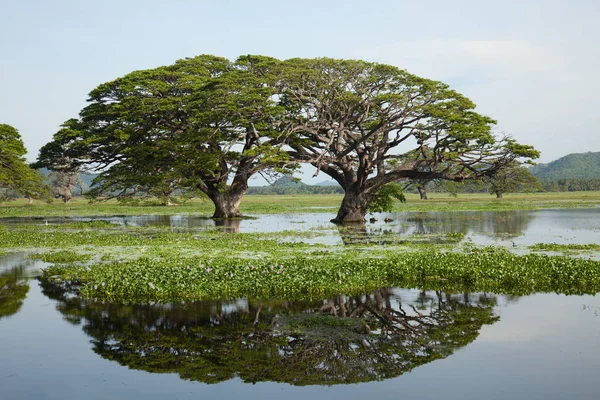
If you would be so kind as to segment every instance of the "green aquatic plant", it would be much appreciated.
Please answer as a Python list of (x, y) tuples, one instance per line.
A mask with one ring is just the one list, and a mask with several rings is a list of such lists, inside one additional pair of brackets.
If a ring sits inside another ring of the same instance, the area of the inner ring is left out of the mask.
[(536, 251), (555, 251), (559, 252), (574, 251), (600, 251), (600, 244), (593, 243), (591, 244), (568, 244), (546, 243), (538, 243), (527, 247), (530, 249)]
[(30, 259), (38, 259), (48, 263), (64, 263), (85, 262), (91, 259), (91, 254), (82, 254), (71, 251), (64, 250), (66, 251), (57, 251), (45, 253), (39, 253), (31, 254), (27, 257)]
[(292, 253), (285, 257), (268, 256), (251, 259), (223, 254), (188, 257), (181, 256), (158, 260), (145, 257), (129, 261), (96, 264), (92, 266), (50, 267), (43, 271), (42, 279), (55, 282), (71, 281), (80, 284), (80, 294), (86, 298), (97, 298), (119, 303), (162, 302), (201, 299), (217, 299), (237, 297), (278, 298), (311, 298), (343, 292), (351, 294), (383, 286), (399, 286), (440, 290), (483, 291), (520, 294), (537, 292), (596, 293), (600, 290), (600, 262), (566, 257), (552, 257), (536, 254), (520, 256), (504, 251), (477, 251), (469, 254), (428, 251), (403, 252), (383, 251), (373, 255), (356, 250), (339, 253), (330, 253), (314, 256), (307, 253)]

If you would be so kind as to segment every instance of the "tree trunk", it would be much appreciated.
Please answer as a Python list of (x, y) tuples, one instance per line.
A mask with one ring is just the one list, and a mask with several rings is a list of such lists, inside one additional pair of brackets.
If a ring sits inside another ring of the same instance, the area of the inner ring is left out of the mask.
[(215, 211), (212, 218), (219, 219), (239, 218), (243, 216), (239, 210), (241, 200), (246, 191), (247, 190), (233, 190), (231, 189), (227, 191), (216, 191), (208, 195), (209, 197), (215, 205)]
[(420, 195), (420, 199), (422, 200), (426, 200), (428, 199), (427, 195), (426, 188), (422, 186), (417, 186), (417, 189)]
[(503, 198), (503, 194), (498, 192), (496, 194), (496, 198), (499, 199)]
[(364, 223), (365, 221), (366, 210), (368, 199), (363, 195), (351, 190), (346, 190), (342, 203), (336, 217), (330, 221), (336, 223)]

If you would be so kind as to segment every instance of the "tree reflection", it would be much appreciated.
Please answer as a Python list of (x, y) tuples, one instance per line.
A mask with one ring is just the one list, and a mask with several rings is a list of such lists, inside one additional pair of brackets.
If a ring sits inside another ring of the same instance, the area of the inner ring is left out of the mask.
[[(373, 223), (366, 225), (362, 224), (338, 226), (339, 233), (344, 244), (370, 243), (381, 244), (394, 243), (399, 244), (412, 241), (439, 243), (443, 243), (447, 241), (446, 235), (460, 233), (466, 235), (472, 233), (491, 237), (508, 239), (523, 235), (534, 218), (534, 213), (527, 211), (507, 211), (467, 212), (421, 212), (391, 213), (379, 215), (377, 219), (373, 218)], [(391, 223), (382, 223), (384, 217), (391, 219)]]
[(92, 337), (93, 350), (104, 358), (116, 361), (131, 368), (160, 373), (178, 373), (181, 378), (209, 383), (221, 382), (238, 376), (245, 382), (274, 381), (298, 385), (351, 383), (385, 379), (397, 376), (418, 366), (450, 355), (455, 350), (475, 340), (482, 325), (494, 323), (498, 318), (493, 314), (494, 296), (452, 295), (439, 292), (427, 292), (415, 296), (414, 292), (399, 293), (386, 288), (361, 296), (340, 296), (322, 301), (278, 302), (261, 301), (199, 302), (186, 304), (119, 306), (83, 301), (54, 286), (44, 285), (45, 295), (58, 300), (58, 309), (70, 323), (82, 324), (84, 331)]
[(9, 270), (0, 274), (0, 319), (16, 314), (21, 307), (26, 297), (29, 290), (29, 286), (24, 276), (25, 266), (16, 266)]

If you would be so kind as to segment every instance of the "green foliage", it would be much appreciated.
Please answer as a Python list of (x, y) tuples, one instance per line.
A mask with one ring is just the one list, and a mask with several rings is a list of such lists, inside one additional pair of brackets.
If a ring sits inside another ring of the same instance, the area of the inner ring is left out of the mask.
[[(418, 77), (396, 67), (356, 60), (312, 59), (292, 59), (283, 61), (261, 56), (241, 56), (234, 62), (215, 56), (204, 55), (177, 61), (171, 65), (133, 72), (99, 86), (90, 93), (89, 105), (80, 112), (80, 118), (67, 121), (40, 153), (39, 164), (57, 170), (74, 170), (84, 166), (100, 171), (92, 196), (127, 197), (143, 192), (168, 202), (175, 190), (201, 190), (215, 203), (215, 218), (240, 217), (239, 202), (252, 175), (265, 171), (292, 172), (301, 162), (313, 165), (340, 184), (347, 195), (362, 201), (357, 205), (342, 204), (353, 210), (340, 209), (336, 220), (362, 219), (369, 200), (374, 198), (374, 209), (389, 209), (395, 192), (385, 185), (404, 178), (445, 179), (459, 181), (488, 174), (511, 163), (538, 157), (539, 153), (530, 146), (519, 144), (509, 138), (496, 138), (490, 130), (495, 121), (474, 111), (474, 103), (442, 83)], [(403, 154), (397, 149), (411, 141), (417, 146)]]
[(370, 200), (367, 205), (367, 212), (381, 212), (392, 211), (396, 199), (402, 203), (406, 203), (406, 198), (403, 192), (401, 184), (391, 182), (383, 186), (379, 190)]
[(518, 191), (521, 192), (533, 192), (542, 190), (542, 186), (535, 176), (534, 177), (527, 168), (515, 164), (511, 164), (496, 171), (488, 177), (484, 178), (484, 182), (488, 185), (489, 194), (496, 194), (499, 198), (505, 193)]
[[(344, 188), (347, 201), (343, 202), (335, 221), (361, 221), (371, 196), (377, 197), (380, 189), (389, 183), (403, 179), (443, 179), (459, 181), (483, 176), (511, 163), (538, 157), (539, 153), (530, 146), (519, 144), (509, 138), (495, 138), (491, 129), (495, 121), (474, 111), (474, 103), (442, 83), (418, 77), (396, 67), (357, 60), (319, 59), (292, 59), (284, 61), (282, 77), (277, 84), (280, 88), (283, 105), (292, 110), (286, 117), (295, 128), (296, 136), (289, 144), (294, 150), (293, 156), (301, 161), (309, 163), (330, 176)], [(407, 151), (398, 151), (409, 143), (413, 148)]]
[(12, 190), (22, 195), (32, 198), (48, 198), (48, 191), (43, 182), (43, 177), (27, 165), (25, 158), (26, 151), (20, 135), (16, 129), (9, 125), (5, 124), (0, 124), (0, 201), (7, 200), (2, 190)]
[(561, 251), (565, 252), (570, 251), (600, 251), (600, 244), (568, 244), (546, 243), (538, 243), (527, 248), (537, 251)]
[(588, 179), (560, 179), (556, 181), (546, 181), (542, 182), (543, 188), (545, 191), (554, 192), (563, 192), (570, 191), (568, 192), (579, 191), (600, 191), (600, 178), (590, 178)]
[(318, 257), (295, 254), (286, 258), (274, 258), (270, 257), (251, 259), (224, 256), (173, 257), (159, 261), (144, 257), (136, 260), (95, 265), (91, 268), (79, 267), (51, 267), (43, 271), (42, 280), (58, 282), (68, 280), (82, 284), (81, 293), (85, 298), (97, 298), (120, 303), (136, 303), (154, 301), (166, 302), (209, 298), (216, 299), (239, 297), (300, 299), (334, 295), (340, 292), (354, 294), (382, 286), (414, 287), (448, 291), (464, 290), (500, 293), (526, 294), (537, 292), (557, 292), (571, 294), (594, 294), (600, 291), (600, 262), (566, 257), (550, 257), (542, 255), (519, 256), (504, 252), (478, 251), (470, 254), (435, 252), (386, 252), (374, 257), (366, 257), (350, 251), (340, 254), (330, 254)]
[(66, 250), (64, 251), (58, 251), (46, 253), (38, 253), (29, 255), (28, 258), (33, 259), (38, 259), (48, 263), (64, 263), (85, 262), (91, 259), (91, 255), (87, 254), (81, 254), (71, 251)]
[(188, 193), (201, 190), (216, 204), (215, 218), (239, 216), (238, 199), (245, 193), (248, 179), (255, 173), (271, 168), (283, 171), (293, 168), (286, 153), (281, 147), (285, 139), (278, 127), (277, 118), (284, 110), (275, 103), (272, 83), (275, 60), (266, 57), (254, 56), (240, 57), (237, 62), (213, 56), (204, 55), (177, 61), (171, 65), (147, 70), (131, 72), (125, 76), (99, 86), (90, 93), (90, 104), (81, 111), (80, 120), (67, 122), (47, 146), (48, 152), (41, 152), (40, 161), (52, 168), (67, 155), (72, 165), (86, 165), (100, 171), (91, 194), (95, 199), (104, 196), (124, 198), (144, 192), (169, 204), (174, 192), (182, 190)]

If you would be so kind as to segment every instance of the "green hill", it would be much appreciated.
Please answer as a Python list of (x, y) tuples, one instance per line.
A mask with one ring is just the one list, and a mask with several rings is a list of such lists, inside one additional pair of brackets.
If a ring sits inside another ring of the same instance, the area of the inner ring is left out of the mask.
[(283, 176), (276, 180), (272, 185), (276, 187), (285, 188), (291, 187), (292, 188), (301, 188), (307, 186), (307, 185), (298, 179), (288, 175), (283, 175)]
[(556, 181), (566, 179), (596, 179), (600, 178), (600, 152), (588, 152), (586, 153), (577, 153), (569, 154), (547, 164), (539, 164), (530, 168), (530, 172), (541, 181)]

